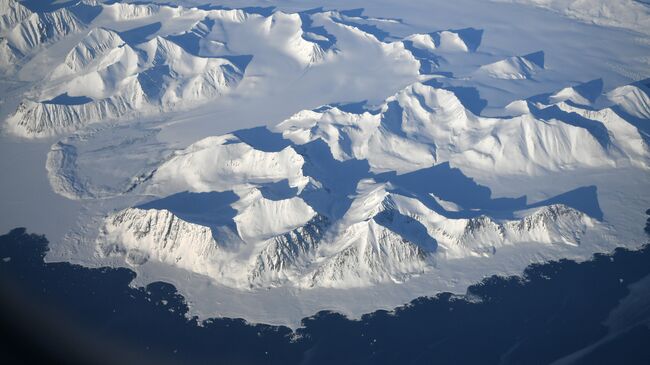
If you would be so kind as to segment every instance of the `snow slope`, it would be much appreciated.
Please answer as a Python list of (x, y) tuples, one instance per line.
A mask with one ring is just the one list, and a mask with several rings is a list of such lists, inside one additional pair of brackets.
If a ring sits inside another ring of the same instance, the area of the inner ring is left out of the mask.
[(231, 135), (209, 137), (190, 146), (185, 150), (177, 152), (174, 157), (167, 161), (158, 168), (153, 176), (147, 191), (159, 195), (169, 195), (173, 193), (185, 191), (200, 192), (237, 190), (239, 186), (243, 186), (287, 180), (289, 186), (302, 188), (307, 182), (302, 173), (303, 158), (290, 147), (278, 152), (266, 152), (257, 150)]

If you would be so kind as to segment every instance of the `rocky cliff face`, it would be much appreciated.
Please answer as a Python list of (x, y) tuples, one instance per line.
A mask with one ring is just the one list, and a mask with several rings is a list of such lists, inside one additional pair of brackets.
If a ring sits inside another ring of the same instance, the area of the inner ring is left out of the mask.
[(142, 264), (150, 259), (170, 264), (187, 270), (206, 275), (211, 275), (218, 270), (218, 258), (220, 251), (219, 245), (214, 239), (210, 228), (190, 223), (178, 218), (169, 211), (165, 210), (130, 208), (119, 212), (107, 218), (98, 238), (98, 247), (102, 255), (125, 254), (132, 264)]

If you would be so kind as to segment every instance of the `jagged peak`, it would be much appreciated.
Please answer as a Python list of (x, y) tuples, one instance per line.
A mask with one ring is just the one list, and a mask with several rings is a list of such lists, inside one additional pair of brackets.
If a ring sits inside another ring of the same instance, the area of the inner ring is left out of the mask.
[(575, 221), (590, 220), (587, 215), (575, 209), (569, 207), (563, 204), (554, 204), (542, 207), (534, 211), (533, 213), (522, 218), (521, 223), (524, 227), (530, 228), (537, 227), (544, 227), (551, 223), (563, 218), (571, 219)]
[[(90, 29), (86, 35), (66, 56), (63, 64), (56, 68), (51, 75), (54, 77), (59, 77), (65, 75), (73, 74), (82, 70), (91, 63), (103, 55), (118, 47), (125, 45), (124, 40), (115, 32), (109, 29), (99, 27)], [(108, 65), (104, 65), (97, 68), (104, 68)]]
[(249, 280), (253, 285), (268, 285), (272, 283), (282, 284), (292, 272), (298, 272), (302, 269), (309, 266), (311, 259), (330, 224), (329, 219), (317, 213), (311, 220), (304, 225), (278, 236), (272, 238), (265, 242), (262, 249), (253, 259), (251, 265)]
[[(163, 6), (157, 4), (133, 4), (127, 3), (115, 2), (111, 4), (102, 4), (102, 13), (107, 16), (115, 20), (127, 20), (144, 18), (153, 16), (159, 12)], [(168, 10), (173, 12), (180, 13), (181, 8), (175, 7), (164, 6)]]
[[(214, 239), (210, 228), (191, 223), (181, 219), (168, 210), (129, 208), (118, 212), (106, 218), (97, 239), (99, 252), (103, 255), (122, 255), (134, 252), (141, 258), (154, 258), (158, 261), (174, 265), (203, 274), (209, 274), (215, 269), (214, 265), (219, 251), (219, 246)], [(142, 260), (136, 264), (143, 264)]]
[(168, 65), (176, 72), (184, 75), (195, 74), (211, 66), (228, 66), (232, 72), (237, 73), (241, 76), (243, 71), (226, 59), (217, 57), (204, 57), (193, 55), (188, 52), (176, 43), (162, 36), (157, 36), (142, 44), (138, 45), (138, 48), (143, 50), (147, 55), (145, 63), (151, 67), (164, 65)]
[(122, 117), (127, 117), (135, 110), (143, 110), (145, 106), (144, 95), (136, 79), (132, 77), (124, 80), (124, 87), (122, 91), (110, 97), (96, 100), (85, 97), (72, 97), (66, 95), (66, 99), (80, 99), (81, 102), (66, 103), (52, 102), (37, 102), (26, 99), (21, 102), (14, 113), (7, 120), (7, 127), (10, 132), (16, 135), (28, 138), (40, 138), (54, 136), (58, 134), (72, 131), (90, 123)]
[(10, 44), (24, 55), (28, 54), (35, 48), (43, 44), (52, 42), (72, 33), (82, 30), (86, 26), (84, 22), (77, 17), (69, 8), (61, 8), (52, 12), (40, 13), (31, 13), (11, 29), (6, 36)]
[(16, 0), (0, 0), (0, 34), (1, 34), (10, 29), (32, 15), (31, 11)]
[(643, 119), (650, 119), (650, 87), (638, 83), (636, 84), (624, 85), (610, 91), (604, 96), (613, 104), (620, 107), (627, 113), (635, 117)]
[(348, 241), (347, 245), (336, 253), (330, 256), (315, 270), (303, 278), (301, 282), (303, 287), (326, 287), (347, 288), (360, 287), (385, 282), (401, 282), (412, 276), (428, 270), (427, 253), (417, 245), (412, 243), (371, 219), (351, 225), (339, 239), (344, 242)]

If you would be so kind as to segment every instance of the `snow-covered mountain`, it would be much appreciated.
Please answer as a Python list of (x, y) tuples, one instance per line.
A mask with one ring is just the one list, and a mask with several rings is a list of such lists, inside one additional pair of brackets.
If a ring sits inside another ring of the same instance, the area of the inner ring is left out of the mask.
[[(537, 174), (549, 170), (558, 170), (579, 166), (614, 166), (618, 163), (631, 163), (645, 166), (647, 162), (647, 145), (631, 141), (639, 139), (639, 134), (631, 124), (619, 118), (612, 118), (604, 128), (597, 121), (578, 123), (574, 117), (554, 107), (547, 107), (510, 118), (490, 118), (478, 117), (465, 108), (453, 92), (418, 83), (409, 86), (388, 99), (375, 112), (349, 113), (334, 107), (323, 110), (299, 112), (276, 127), (284, 136), (299, 145), (319, 139), (325, 141), (337, 160), (361, 159), (368, 161), (372, 170), (378, 172), (386, 171), (409, 172), (447, 161), (471, 170), (497, 171), (515, 174)], [(581, 109), (585, 115), (592, 113), (589, 109)]]
[[(390, 97), (375, 109), (353, 112), (331, 107), (299, 112), (275, 127), (287, 145), (274, 151), (260, 150), (253, 141), (238, 138), (237, 133), (203, 139), (168, 158), (136, 189), (158, 196), (219, 192), (233, 194), (229, 219), (210, 226), (215, 234), (214, 251), (198, 250), (183, 251), (189, 257), (184, 262), (217, 262), (213, 272), (178, 264), (182, 268), (199, 272), (222, 284), (239, 288), (281, 286), (349, 288), (388, 282), (400, 282), (434, 269), (437, 261), (492, 256), (501, 248), (526, 244), (579, 246), (586, 231), (603, 229), (603, 223), (572, 207), (559, 203), (514, 209), (508, 218), (468, 211), (439, 197), (433, 192), (421, 195), (426, 186), (403, 177), (449, 162), (467, 171), (529, 176), (557, 170), (632, 165), (647, 168), (647, 146), (636, 128), (607, 108), (599, 110), (584, 109), (562, 102), (546, 106), (530, 104), (528, 113), (506, 119), (478, 117), (467, 110), (452, 92), (416, 82)], [(120, 241), (141, 219), (150, 220), (150, 211), (130, 208), (107, 218), (105, 231), (126, 232), (100, 238), (100, 246), (120, 247)], [(336, 163), (367, 160), (369, 171), (360, 179), (336, 172)], [(151, 243), (148, 231), (116, 252), (127, 252), (134, 247), (150, 257), (162, 257)], [(190, 232), (200, 232), (210, 215), (200, 218), (192, 216), (195, 223), (184, 222)], [(356, 186), (351, 193), (343, 189), (345, 179)], [(586, 122), (604, 127), (604, 133)], [(176, 222), (173, 212), (163, 211)], [(182, 207), (184, 214), (192, 207)], [(320, 142), (327, 149), (317, 148)]]
[(188, 107), (218, 97), (237, 85), (243, 76), (243, 71), (227, 59), (192, 56), (175, 43), (158, 36), (149, 41), (132, 47), (127, 44), (114, 31), (99, 28), (91, 30), (66, 56), (64, 63), (57, 67), (50, 76), (52, 85), (47, 92), (58, 96), (49, 100), (36, 101), (24, 100), (8, 121), (12, 132), (27, 137), (50, 136), (77, 129), (92, 122), (117, 119), (132, 116), (136, 113), (148, 113)]
[(124, 255), (133, 266), (132, 255), (165, 263), (208, 276), (221, 284), (238, 288), (280, 286), (349, 288), (366, 286), (384, 282), (400, 282), (434, 268), (436, 260), (493, 255), (502, 247), (526, 243), (544, 244), (579, 245), (582, 235), (589, 229), (597, 229), (598, 221), (565, 205), (552, 205), (527, 212), (521, 219), (496, 220), (484, 215), (473, 218), (450, 219), (430, 209), (417, 200), (388, 190), (395, 188), (369, 181), (361, 181), (351, 206), (344, 216), (335, 221), (316, 213), (298, 197), (277, 201), (267, 200), (258, 193), (249, 194), (231, 205), (238, 210), (232, 219), (238, 239), (232, 242), (245, 242), (236, 246), (213, 237), (225, 237), (219, 229), (185, 221), (167, 210), (131, 208), (115, 213), (106, 219), (97, 242), (103, 255)]
[(21, 22), (32, 14), (32, 12), (17, 1), (13, 0), (2, 0), (0, 3), (0, 31), (3, 35), (6, 30), (12, 29), (15, 25)]
[[(0, 42), (2, 58), (16, 63), (22, 58), (28, 56), (33, 50), (42, 45), (55, 42), (66, 36), (83, 30), (86, 24), (73, 13), (70, 9), (64, 8), (52, 12), (40, 13), (33, 13), (14, 0), (8, 0), (1, 4), (3, 26), (1, 30), (2, 38)], [(13, 64), (3, 63), (1, 69), (6, 69)]]
[(200, 20), (187, 25), (188, 30), (159, 31), (143, 38), (137, 34), (146, 34), (147, 29), (134, 28), (139, 33), (119, 32), (103, 26), (93, 27), (80, 20), (71, 9), (65, 8), (52, 12), (32, 13), (13, 0), (4, 4), (8, 24), (15, 23), (0, 42), (0, 68), (8, 72), (16, 72), (16, 65), (28, 63), (33, 56), (32, 50), (40, 46), (48, 46), (63, 38), (80, 39), (46, 77), (45, 84), (39, 86), (37, 93), (30, 93), (8, 119), (9, 132), (25, 137), (45, 137), (73, 131), (93, 122), (130, 118), (175, 110), (183, 110), (214, 99), (226, 93), (242, 80), (247, 62), (231, 61), (229, 57), (249, 57), (236, 42), (239, 37), (257, 37), (266, 40), (257, 45), (253, 53), (279, 52), (302, 68), (317, 64), (332, 53), (319, 45), (325, 37), (305, 32), (300, 15), (277, 12), (265, 16), (240, 10), (188, 11), (188, 16), (182, 9), (151, 5), (113, 4), (78, 5), (92, 8), (99, 12), (95, 23), (126, 22), (138, 19), (191, 16)]
[[(296, 3), (243, 8), (208, 5), (79, 1), (48, 11), (14, 0), (0, 0), (0, 99), (2, 164), (7, 191), (20, 190), (16, 197), (0, 188), (0, 196), (16, 214), (4, 214), (0, 223), (25, 221), (20, 209), (28, 206), (36, 223), (59, 230), (48, 256), (91, 266), (127, 265), (137, 273), (136, 285), (164, 279), (176, 285), (198, 316), (227, 315), (285, 324), (321, 310), (337, 310), (356, 315), (441, 291), (460, 293), (487, 274), (518, 274), (530, 263), (563, 258), (581, 259), (641, 240), (640, 217), (650, 203), (643, 193), (649, 175), (650, 95), (647, 71), (649, 45), (645, 30), (606, 28), (597, 24), (621, 25), (615, 14), (644, 5), (611, 5), (597, 0), (604, 15), (575, 0), (521, 1), (560, 11), (557, 4), (571, 4), (570, 17), (591, 21), (589, 25), (532, 7), (480, 1), (416, 3), (395, 7), (382, 2), (368, 4), (368, 9), (339, 10)], [(644, 27), (645, 13), (640, 11), (633, 21)], [(570, 36), (558, 37), (561, 29), (572, 29)], [(32, 173), (29, 184), (17, 180)]]
[(105, 67), (116, 61), (113, 61), (123, 55), (108, 55), (112, 52), (119, 48), (126, 48), (121, 52), (134, 51), (129, 47), (127, 48), (125, 43), (117, 33), (108, 29), (100, 28), (95, 28), (90, 30), (87, 34), (66, 56), (63, 63), (56, 68), (52, 73), (51, 77), (54, 78), (69, 76), (84, 71), (92, 62), (96, 62), (98, 69)]
[(175, 156), (164, 163), (157, 169), (150, 182), (147, 191), (158, 195), (168, 195), (182, 191), (201, 192), (234, 190), (253, 184), (260, 184), (286, 181), (289, 187), (302, 189), (309, 180), (303, 175), (302, 168), (305, 159), (292, 148), (288, 147), (278, 152), (267, 152), (259, 150), (243, 142), (233, 134), (214, 137), (209, 137), (193, 144), (184, 150), (176, 152)]
[[(207, 227), (189, 223), (182, 220), (165, 210), (143, 210), (132, 208), (123, 211), (110, 218), (102, 229), (99, 247), (104, 255), (118, 254), (123, 249), (130, 264), (141, 264), (150, 259), (172, 264), (202, 274), (209, 274), (213, 269), (216, 263), (213, 258), (218, 254), (219, 247), (212, 237), (211, 230)], [(120, 245), (112, 243), (118, 241)]]

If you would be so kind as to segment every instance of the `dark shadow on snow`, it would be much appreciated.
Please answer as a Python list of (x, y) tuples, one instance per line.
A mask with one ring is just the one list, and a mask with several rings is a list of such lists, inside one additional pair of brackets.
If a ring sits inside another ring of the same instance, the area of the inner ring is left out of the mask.
[(542, 109), (539, 109), (531, 105), (529, 105), (530, 110), (535, 118), (547, 121), (554, 119), (567, 124), (587, 130), (604, 149), (608, 149), (611, 144), (610, 136), (606, 127), (602, 122), (582, 117), (582, 116), (574, 112), (567, 112), (560, 109), (556, 104)]
[[(450, 167), (449, 163), (445, 162), (435, 166), (400, 175), (393, 173), (388, 173), (377, 175), (376, 180), (389, 182), (398, 188), (398, 193), (416, 198), (429, 208), (449, 218), (469, 218), (485, 214), (494, 215), (500, 213), (510, 216), (513, 211), (526, 207), (526, 197), (512, 198), (502, 198), (492, 199), (491, 190), (487, 187), (478, 184), (472, 179), (463, 174), (460, 169)], [(458, 212), (446, 211), (431, 195), (432, 194), (439, 198), (454, 203), (463, 209)]]
[[(596, 101), (596, 99), (602, 95), (603, 87), (603, 79), (596, 79), (587, 82), (578, 84), (572, 87), (576, 93), (583, 97), (592, 103)], [(527, 100), (534, 103), (551, 104), (551, 96), (555, 93), (543, 93), (545, 94), (536, 95), (528, 98)], [(587, 107), (591, 109), (589, 105), (576, 105), (572, 100), (566, 100), (565, 102), (571, 105), (576, 106), (583, 108)]]
[(203, 193), (183, 192), (159, 199), (137, 206), (137, 208), (144, 209), (162, 209), (167, 210), (184, 221), (214, 228), (220, 226), (224, 226), (233, 225), (233, 219), (238, 212), (229, 205), (238, 201), (239, 197), (231, 191), (225, 192), (209, 192)]
[(404, 215), (393, 209), (388, 209), (379, 213), (374, 219), (374, 221), (399, 235), (404, 239), (414, 244), (428, 252), (435, 252), (438, 245), (436, 240), (430, 236), (425, 226), (414, 218)]
[(453, 92), (463, 106), (475, 115), (480, 116), (482, 111), (487, 105), (487, 100), (481, 98), (479, 91), (475, 87), (461, 86), (456, 86), (444, 83), (436, 79), (432, 79), (423, 83), (426, 85), (441, 89), (444, 89)]
[(332, 20), (335, 22), (356, 28), (364, 32), (372, 35), (380, 41), (385, 41), (390, 35), (389, 33), (381, 29), (374, 24), (370, 24), (366, 22), (368, 18), (361, 15), (364, 11), (363, 7), (358, 9), (354, 9), (342, 11), (339, 11), (340, 17), (332, 17)]
[(532, 53), (522, 56), (522, 58), (527, 60), (539, 67), (544, 69), (545, 65), (545, 55), (543, 51), (539, 51)]
[(272, 183), (267, 183), (260, 186), (259, 189), (263, 197), (270, 200), (278, 201), (292, 198), (298, 195), (298, 189), (295, 187), (291, 187), (287, 179), (285, 179), (280, 181)]
[(225, 56), (220, 56), (217, 58), (222, 58), (227, 60), (234, 64), (243, 74), (252, 60), (253, 56), (251, 55), (223, 55)]
[(150, 37), (161, 29), (163, 23), (157, 22), (153, 23), (131, 29), (124, 31), (119, 33), (120, 37), (127, 43), (132, 44), (139, 44), (147, 41), (151, 39)]
[(593, 218), (603, 221), (604, 215), (599, 205), (597, 194), (597, 187), (592, 185), (593, 186), (584, 186), (556, 196), (549, 199), (528, 205), (529, 208), (534, 208), (546, 206), (553, 204), (563, 204), (582, 212)]
[(439, 68), (440, 64), (441, 57), (434, 54), (427, 50), (421, 49), (415, 46), (412, 41), (408, 40), (403, 41), (404, 48), (410, 52), (420, 63), (420, 66), (419, 70), (420, 74), (432, 74)]
[[(371, 177), (369, 163), (365, 160), (355, 160), (339, 161), (334, 158), (328, 146), (321, 138), (303, 145), (293, 146), (295, 150), (305, 158), (305, 163), (303, 167), (303, 174), (311, 177), (323, 184), (324, 189), (308, 190), (300, 196), (318, 212), (335, 220), (343, 216), (352, 203), (351, 195), (355, 193), (359, 181), (365, 178)], [(332, 203), (333, 207), (322, 205)]]
[[(332, 49), (336, 43), (336, 37), (328, 32), (323, 26), (313, 26), (313, 20), (311, 19), (311, 15), (319, 12), (323, 12), (323, 8), (321, 7), (299, 12), (298, 15), (300, 16), (303, 33), (302, 37), (309, 41), (317, 44), (324, 50)], [(317, 36), (315, 37), (309, 34), (310, 33)]]
[(86, 96), (69, 96), (67, 92), (55, 97), (49, 100), (43, 101), (41, 103), (47, 104), (70, 105), (81, 105), (89, 103), (93, 101), (93, 99)]
[[(446, 162), (427, 168), (399, 175), (394, 172), (372, 174), (367, 160), (355, 160), (339, 161), (334, 158), (327, 143), (320, 139), (301, 145), (295, 145), (278, 133), (271, 132), (265, 126), (233, 132), (239, 139), (257, 149), (267, 152), (278, 152), (291, 145), (305, 160), (303, 175), (312, 177), (323, 185), (322, 189), (308, 188), (299, 195), (318, 212), (334, 220), (343, 216), (351, 204), (359, 182), (363, 179), (371, 178), (378, 182), (390, 182), (397, 193), (418, 199), (429, 208), (448, 218), (470, 218), (485, 214), (497, 218), (512, 219), (516, 211), (540, 207), (552, 204), (564, 204), (599, 220), (603, 220), (603, 213), (599, 206), (596, 186), (579, 187), (541, 202), (528, 204), (526, 196), (511, 198), (507, 197), (493, 198), (490, 188), (479, 184), (465, 174), (459, 169), (453, 168)], [(285, 199), (291, 197), (296, 191), (288, 187), (286, 181), (260, 187), (268, 199)], [(401, 108), (396, 104), (390, 106), (382, 121), (385, 128), (400, 132)], [(447, 211), (432, 195), (461, 207), (460, 211)], [(365, 111), (363, 103), (356, 103), (349, 107), (357, 112)], [(343, 139), (339, 142), (343, 150), (351, 154), (350, 147)], [(333, 106), (325, 106), (321, 108), (330, 108)]]
[(291, 145), (290, 141), (283, 138), (281, 133), (276, 133), (272, 132), (264, 126), (247, 129), (238, 130), (232, 133), (242, 141), (258, 150), (266, 152), (279, 152), (287, 147)]
[(201, 21), (190, 30), (185, 33), (168, 35), (166, 38), (178, 45), (190, 54), (197, 56), (202, 56), (201, 51), (201, 40), (205, 38), (208, 35), (216, 21), (207, 17)]

